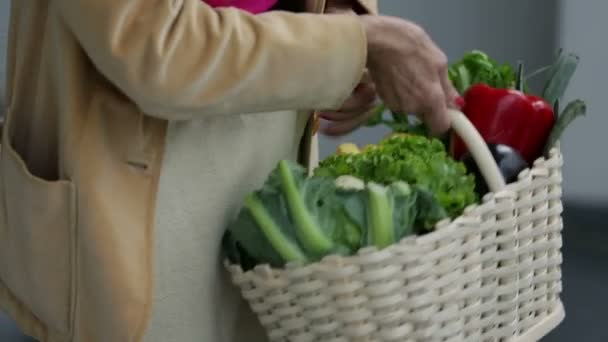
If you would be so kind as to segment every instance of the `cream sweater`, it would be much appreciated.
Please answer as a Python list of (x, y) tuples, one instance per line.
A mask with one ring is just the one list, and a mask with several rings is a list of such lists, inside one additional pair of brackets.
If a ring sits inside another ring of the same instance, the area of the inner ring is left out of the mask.
[(151, 320), (145, 342), (257, 342), (266, 340), (258, 322), (227, 278), (220, 259), (220, 240), (228, 222), (240, 207), (246, 193), (261, 185), (278, 160), (296, 157), (299, 142), (307, 119), (305, 115), (292, 112), (224, 116), (193, 121), (170, 123), (157, 205), (155, 264), (155, 293)]

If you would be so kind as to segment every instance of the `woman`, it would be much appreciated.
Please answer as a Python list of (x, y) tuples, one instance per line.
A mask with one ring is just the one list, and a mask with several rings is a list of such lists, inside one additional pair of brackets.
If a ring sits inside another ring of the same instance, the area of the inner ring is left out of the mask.
[(320, 110), (331, 123), (326, 129), (327, 134), (345, 134), (363, 122), (376, 94), (393, 110), (424, 113), (423, 118), (436, 133), (450, 126), (445, 113), (455, 94), (448, 80), (445, 56), (419, 27), (401, 19), (368, 15), (376, 9), (372, 1), (341, 1), (305, 0), (302, 13), (275, 10), (257, 15), (237, 8), (214, 7), (199, 0), (23, 0), (13, 1), (8, 51), (7, 112), (1, 157), (0, 304), (26, 333), (42, 341), (112, 342), (133, 341), (264, 341), (263, 330), (226, 279), (221, 266), (220, 239), (224, 228), (236, 212), (245, 193), (260, 185), (278, 159), (291, 158), (314, 164), (311, 110)]

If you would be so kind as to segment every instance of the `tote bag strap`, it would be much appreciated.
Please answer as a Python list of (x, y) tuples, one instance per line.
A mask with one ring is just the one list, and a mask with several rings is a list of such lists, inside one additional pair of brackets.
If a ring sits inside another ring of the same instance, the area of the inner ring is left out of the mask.
[(320, 120), (319, 113), (315, 111), (310, 116), (307, 122), (302, 139), (301, 139), (299, 151), (299, 162), (311, 172), (318, 165), (319, 159), (319, 149), (317, 132), (319, 128)]

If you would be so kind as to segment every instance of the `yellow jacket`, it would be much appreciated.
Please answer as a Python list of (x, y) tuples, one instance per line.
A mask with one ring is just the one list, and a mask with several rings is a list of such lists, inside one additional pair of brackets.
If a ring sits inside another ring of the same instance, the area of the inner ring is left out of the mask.
[[(141, 341), (150, 312), (154, 209), (167, 122), (216, 115), (276, 111), (285, 109), (306, 111), (337, 108), (360, 80), (366, 61), (366, 39), (360, 23), (355, 17), (321, 15), (325, 0), (306, 0), (307, 13), (272, 13), (254, 16), (230, 9), (215, 11), (197, 0), (13, 0), (9, 37), (6, 122), (3, 128), (0, 167), (0, 308), (8, 312), (24, 332), (44, 342), (127, 342)], [(314, 137), (311, 121), (302, 142), (302, 160), (307, 160)], [(376, 12), (375, 0), (359, 0), (367, 11)]]

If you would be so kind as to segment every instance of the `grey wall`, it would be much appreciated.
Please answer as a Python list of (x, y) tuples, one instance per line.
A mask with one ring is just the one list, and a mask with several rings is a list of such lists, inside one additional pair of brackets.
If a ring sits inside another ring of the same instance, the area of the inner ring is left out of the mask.
[(565, 195), (574, 200), (591, 204), (599, 202), (608, 203), (608, 146), (606, 142), (608, 125), (608, 73), (606, 65), (608, 58), (608, 23), (605, 16), (608, 11), (608, 0), (558, 0), (560, 8), (559, 18), (560, 24), (558, 34), (560, 45), (581, 55), (581, 63), (567, 95), (567, 99), (580, 98), (585, 100), (588, 106), (588, 113), (586, 118), (577, 122), (570, 127), (562, 142), (565, 157), (564, 174), (566, 181), (564, 185)]
[[(10, 0), (0, 0), (0, 107), (3, 108), (4, 98), (5, 77), (6, 63), (6, 58), (5, 58), (7, 38), (8, 24), (8, 20), (9, 8)], [(3, 111), (0, 108), (0, 112)]]

